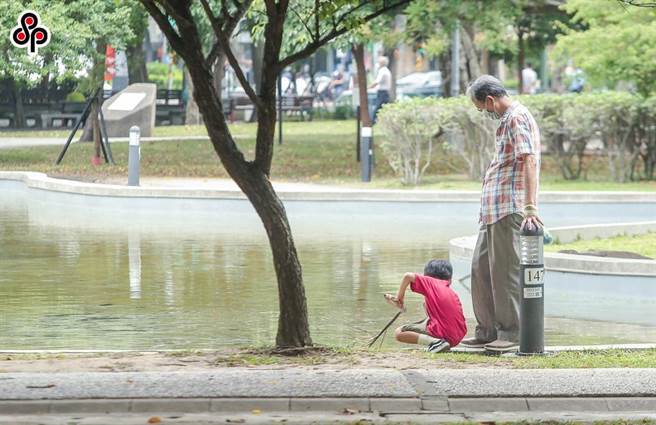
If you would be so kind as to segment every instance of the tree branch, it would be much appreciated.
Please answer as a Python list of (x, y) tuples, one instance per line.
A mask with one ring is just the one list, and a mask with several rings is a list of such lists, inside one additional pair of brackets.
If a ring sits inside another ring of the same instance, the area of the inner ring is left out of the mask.
[[(238, 11), (224, 22), (217, 17), (216, 19), (217, 23), (222, 29), (229, 39), (234, 31), (234, 30), (241, 19), (250, 6), (253, 0), (246, 0), (242, 3), (235, 0), (232, 1), (237, 5)], [(207, 65), (211, 68), (219, 54), (221, 48), (221, 44), (217, 42), (214, 45), (206, 58)], [(205, 8), (204, 4), (205, 11), (209, 18), (211, 22), (213, 14), (212, 15), (211, 9)]]
[(319, 40), (320, 36), (320, 21), (319, 16), (320, 4), (320, 0), (315, 0), (315, 33), (314, 38)]
[(184, 51), (184, 45), (178, 33), (174, 30), (167, 17), (160, 9), (157, 5), (154, 0), (140, 0), (140, 1), (156, 22), (162, 31), (167, 37), (173, 48), (181, 53)]
[[(316, 50), (335, 38), (348, 32), (351, 28), (346, 27), (338, 28), (339, 24), (345, 20), (348, 15), (359, 8), (359, 6), (352, 9), (337, 20), (337, 25), (333, 27), (333, 29), (321, 38), (315, 40), (299, 51), (288, 56), (280, 61), (278, 65), (278, 70), (283, 69), (297, 61), (310, 55), (316, 51)], [(385, 7), (364, 17), (362, 21), (364, 22), (368, 22), (385, 13), (396, 8), (410, 3), (413, 0), (397, 0), (394, 4)]]
[(316, 39), (312, 31), (309, 27), (305, 21), (295, 8), (292, 6), (291, 8), (292, 12), (296, 15), (304, 27), (308, 32), (310, 36), (313, 40)]
[(656, 8), (656, 2), (641, 2), (637, 0), (618, 0), (619, 4), (626, 5), (638, 7), (652, 8)]
[(162, 5), (167, 13), (173, 17), (177, 25), (188, 25), (193, 26), (194, 24), (180, 14), (171, 3), (167, 0), (158, 0)]
[[(263, 108), (262, 103), (246, 78), (229, 44), (229, 40), (221, 25), (220, 20), (214, 15), (208, 2), (208, 0), (201, 0), (204, 9), (211, 23), (214, 30), (217, 41), (215, 45), (211, 50), (218, 55), (219, 50), (223, 50), (240, 83), (255, 106), (259, 109)], [(233, 18), (230, 14), (227, 19)], [(245, 2), (245, 4), (249, 4), (249, 2)]]

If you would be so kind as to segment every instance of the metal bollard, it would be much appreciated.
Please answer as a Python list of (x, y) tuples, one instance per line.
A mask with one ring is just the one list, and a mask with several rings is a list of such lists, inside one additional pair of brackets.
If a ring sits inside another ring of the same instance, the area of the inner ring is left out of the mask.
[(529, 229), (525, 227), (520, 235), (520, 273), (521, 291), (520, 314), (520, 340), (519, 355), (544, 354), (544, 281), (545, 275), (543, 251), (543, 230), (539, 225)]
[(361, 130), (360, 153), (361, 175), (361, 181), (365, 182), (369, 182), (371, 181), (373, 165), (373, 132), (371, 127), (362, 127)]
[(139, 186), (140, 162), (140, 130), (138, 126), (131, 126), (129, 133), (129, 146), (128, 169), (128, 186)]

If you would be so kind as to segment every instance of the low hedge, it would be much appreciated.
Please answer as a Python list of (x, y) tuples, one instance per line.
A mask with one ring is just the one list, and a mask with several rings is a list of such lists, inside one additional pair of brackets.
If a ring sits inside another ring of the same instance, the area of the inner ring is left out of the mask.
[[(656, 165), (656, 97), (646, 99), (629, 93), (608, 91), (596, 93), (558, 95), (554, 94), (525, 95), (514, 97), (529, 108), (538, 122), (541, 133), (541, 142), (557, 164), (564, 179), (573, 180), (583, 177), (591, 162), (585, 160), (592, 142), (599, 141), (602, 148), (596, 158), (602, 158), (604, 171), (616, 182), (644, 179), (654, 180)], [(411, 99), (387, 105), (379, 112), (379, 125), (385, 134), (384, 141), (381, 145), (386, 158), (405, 184), (417, 184), (432, 164), (453, 163), (453, 156), (460, 158), (460, 172), (463, 162), (470, 179), (480, 179), (493, 156), (493, 140), (497, 122), (488, 119), (475, 108), (466, 96), (454, 98), (437, 98)]]

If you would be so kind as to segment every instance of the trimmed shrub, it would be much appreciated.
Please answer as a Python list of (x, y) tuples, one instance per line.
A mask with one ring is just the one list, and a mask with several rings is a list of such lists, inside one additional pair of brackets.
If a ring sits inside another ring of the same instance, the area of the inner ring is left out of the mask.
[[(564, 179), (573, 180), (586, 175), (586, 147), (595, 140), (601, 142), (606, 171), (612, 180), (619, 182), (642, 179), (654, 179), (656, 171), (656, 97), (645, 99), (629, 93), (608, 91), (596, 93), (557, 95), (553, 94), (526, 95), (514, 97), (529, 108), (540, 126), (542, 144), (558, 165)], [(386, 136), (382, 145), (383, 151), (391, 166), (406, 184), (417, 184), (431, 163), (448, 160), (448, 154), (455, 154), (463, 160), (468, 168), (453, 171), (466, 172), (470, 178), (476, 180), (482, 178), (493, 154), (495, 131), (498, 123), (488, 119), (475, 108), (468, 97), (429, 99), (412, 99), (385, 106), (379, 116), (379, 124)]]

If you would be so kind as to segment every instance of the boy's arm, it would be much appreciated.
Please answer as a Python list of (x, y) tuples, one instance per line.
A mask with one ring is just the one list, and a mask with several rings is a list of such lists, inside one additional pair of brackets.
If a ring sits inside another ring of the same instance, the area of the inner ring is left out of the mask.
[(398, 290), (396, 298), (402, 306), (403, 304), (406, 289), (410, 284), (414, 282), (415, 278), (415, 273), (412, 273), (408, 272), (410, 273), (405, 273), (402, 279), (402, 281)]

